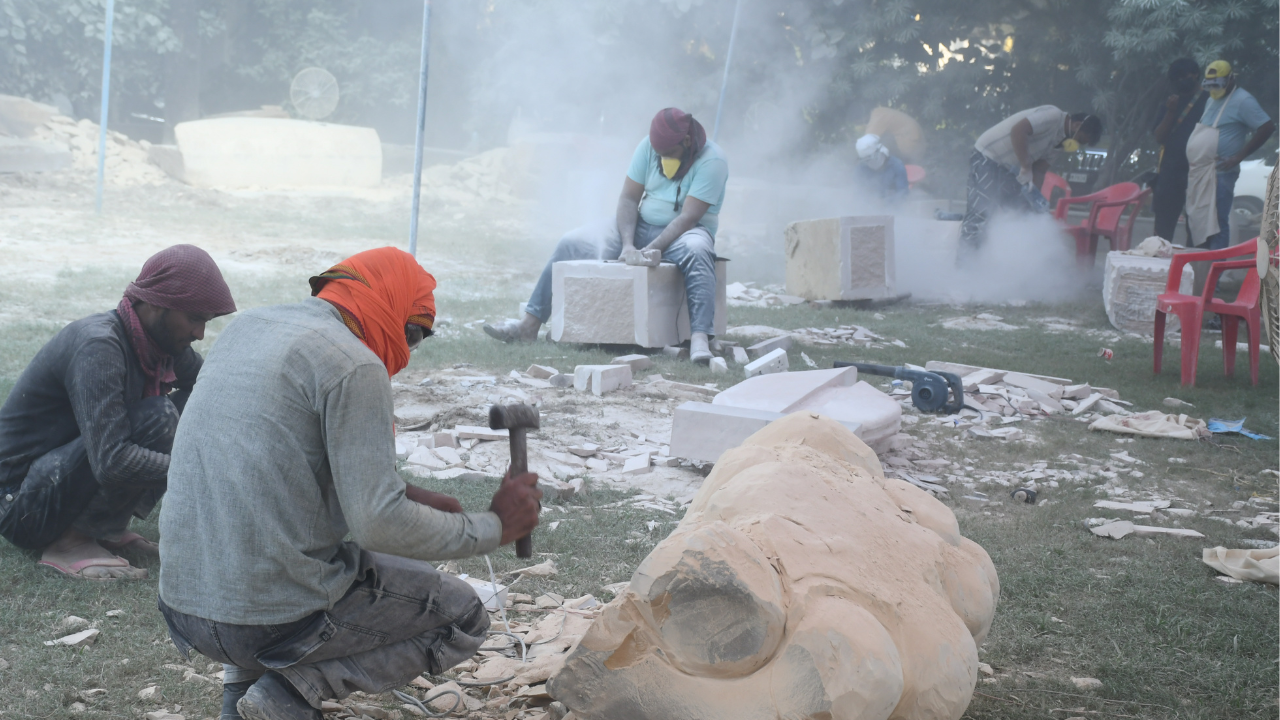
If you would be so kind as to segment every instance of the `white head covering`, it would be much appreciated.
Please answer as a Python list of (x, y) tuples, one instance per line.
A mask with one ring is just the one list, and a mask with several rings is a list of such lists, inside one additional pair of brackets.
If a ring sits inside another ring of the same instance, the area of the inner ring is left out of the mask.
[(881, 169), (889, 155), (888, 151), (881, 142), (879, 136), (872, 134), (866, 134), (857, 140), (856, 149), (859, 159), (873, 170)]

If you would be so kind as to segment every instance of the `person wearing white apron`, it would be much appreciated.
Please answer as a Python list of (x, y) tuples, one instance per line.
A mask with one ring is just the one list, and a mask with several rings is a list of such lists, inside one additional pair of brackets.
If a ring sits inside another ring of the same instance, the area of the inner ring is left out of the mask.
[[(1236, 85), (1230, 64), (1221, 59), (1208, 65), (1202, 85), (1212, 97), (1205, 107), (1204, 114), (1187, 141), (1186, 152), (1189, 167), (1186, 206), (1189, 231), (1193, 245), (1205, 249), (1220, 249), (1229, 245), (1230, 237), (1227, 219), (1231, 208), (1235, 183), (1239, 176), (1239, 163), (1265, 143), (1274, 130), (1274, 123), (1251, 94)], [(1248, 131), (1253, 131), (1252, 138), (1245, 139)]]

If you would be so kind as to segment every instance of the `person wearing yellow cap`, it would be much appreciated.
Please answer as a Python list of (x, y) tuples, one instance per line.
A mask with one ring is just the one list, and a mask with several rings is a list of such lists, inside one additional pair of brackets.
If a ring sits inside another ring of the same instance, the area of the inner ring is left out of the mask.
[(1234, 188), (1239, 175), (1239, 164), (1268, 140), (1276, 128), (1273, 122), (1251, 93), (1237, 86), (1232, 66), (1226, 60), (1218, 60), (1208, 64), (1201, 87), (1211, 95), (1200, 120), (1187, 141), (1188, 179), (1186, 206), (1188, 228), (1193, 244), (1200, 248), (1217, 249), (1227, 247), (1230, 238), (1228, 219), (1233, 199)]

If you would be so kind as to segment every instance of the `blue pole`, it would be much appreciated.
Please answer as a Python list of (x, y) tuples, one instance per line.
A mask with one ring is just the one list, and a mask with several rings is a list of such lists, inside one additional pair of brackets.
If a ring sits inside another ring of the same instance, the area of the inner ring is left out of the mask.
[(420, 204), (421, 182), (427, 91), (429, 51), (429, 28), (430, 0), (424, 0), (421, 53), (420, 62), (420, 77), (415, 146), (414, 176), (409, 247), (410, 254), (416, 256)]
[(95, 200), (96, 212), (101, 215), (103, 202), (103, 190), (105, 170), (105, 159), (109, 103), (111, 54), (113, 27), (114, 0), (106, 0), (106, 8), (104, 42), (104, 61), (101, 97), (100, 128), (98, 148), (98, 165)]
[(736, 0), (731, 32), (722, 81), (713, 128), (712, 141), (716, 141), (720, 125), (729, 74), (739, 21), (742, 0)]

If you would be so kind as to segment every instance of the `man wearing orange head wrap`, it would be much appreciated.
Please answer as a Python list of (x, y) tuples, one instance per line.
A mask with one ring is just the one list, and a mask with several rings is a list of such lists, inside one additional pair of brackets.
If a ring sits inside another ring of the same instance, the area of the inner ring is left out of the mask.
[(432, 331), (435, 281), (409, 254), (389, 247), (360, 253), (310, 280), (313, 297), (296, 304), (245, 311), (223, 331), (209, 355), (174, 441), (168, 493), (161, 514), (160, 606), (175, 644), (185, 653), (194, 649), (225, 664), (223, 718), (319, 720), (321, 702), (359, 690), (376, 693), (403, 684), (424, 671), (435, 675), (471, 656), (484, 641), (489, 622), (485, 609), (467, 583), (436, 571), (428, 561), (485, 554), (530, 532), (537, 524), (539, 493), (533, 473), (505, 478), (486, 512), (466, 513), (455, 499), (407, 484), (396, 471), (390, 377), (405, 367), (415, 346)]

